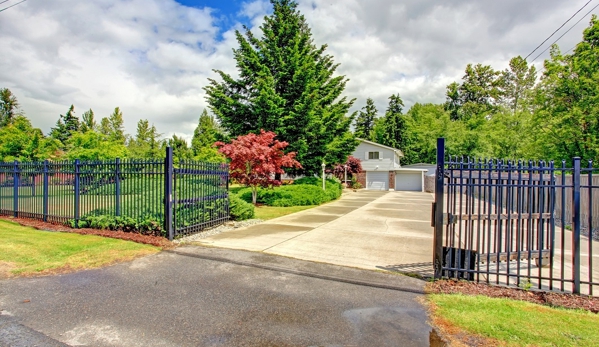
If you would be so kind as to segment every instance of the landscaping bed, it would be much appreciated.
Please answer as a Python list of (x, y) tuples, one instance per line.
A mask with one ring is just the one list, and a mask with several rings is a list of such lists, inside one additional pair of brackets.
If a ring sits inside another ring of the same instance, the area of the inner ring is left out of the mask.
[(524, 301), (548, 306), (587, 310), (594, 313), (599, 313), (599, 298), (579, 295), (550, 292), (544, 292), (514, 288), (503, 287), (465, 281), (447, 280), (439, 280), (427, 284), (427, 292), (431, 294), (450, 294), (481, 295), (496, 298), (505, 298)]
[(129, 232), (83, 228), (73, 228), (58, 224), (54, 224), (31, 219), (17, 218), (2, 216), (0, 219), (17, 223), (21, 225), (26, 226), (45, 231), (56, 231), (73, 233), (85, 235), (94, 235), (124, 240), (132, 241), (138, 243), (146, 244), (160, 247), (164, 249), (173, 248), (175, 245), (166, 238), (157, 236), (143, 235), (137, 233)]

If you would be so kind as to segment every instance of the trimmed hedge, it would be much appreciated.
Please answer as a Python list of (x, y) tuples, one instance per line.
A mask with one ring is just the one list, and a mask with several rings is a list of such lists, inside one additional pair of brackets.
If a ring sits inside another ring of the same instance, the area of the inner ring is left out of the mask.
[(229, 206), (229, 210), (231, 219), (236, 220), (244, 220), (254, 218), (255, 214), (254, 205), (243, 200), (236, 194), (230, 193), (229, 196), (230, 205)]
[[(342, 192), (342, 187), (340, 183), (333, 179), (327, 179), (325, 186), (326, 190), (322, 191), (322, 179), (314, 177), (307, 177), (296, 180), (292, 185), (286, 185), (270, 189), (258, 189), (257, 202), (272, 206), (283, 207), (298, 206), (319, 205), (336, 199), (340, 197)], [(251, 203), (251, 188), (245, 188), (238, 191), (239, 197), (245, 201)]]

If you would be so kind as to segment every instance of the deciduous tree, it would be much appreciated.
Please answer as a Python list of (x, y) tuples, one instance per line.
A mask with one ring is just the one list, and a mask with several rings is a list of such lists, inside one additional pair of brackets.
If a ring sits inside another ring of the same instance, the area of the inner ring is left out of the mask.
[(8, 88), (2, 88), (0, 91), (0, 127), (3, 127), (7, 125), (12, 121), (14, 117), (18, 115), (19, 105), (17, 99)]
[(274, 179), (275, 174), (284, 172), (283, 167), (301, 169), (301, 164), (295, 159), (295, 152), (285, 154), (284, 150), (289, 144), (284, 141), (275, 140), (275, 133), (262, 131), (257, 135), (252, 133), (243, 136), (239, 136), (228, 144), (221, 142), (217, 142), (216, 145), (221, 153), (230, 159), (230, 171), (231, 177), (240, 183), (252, 188), (252, 200), (255, 205), (256, 201), (258, 187), (267, 187), (280, 185), (282, 181)]

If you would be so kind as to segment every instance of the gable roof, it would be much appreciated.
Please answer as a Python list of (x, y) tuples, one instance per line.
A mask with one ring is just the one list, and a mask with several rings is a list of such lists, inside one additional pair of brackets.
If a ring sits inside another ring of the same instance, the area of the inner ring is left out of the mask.
[(398, 149), (391, 147), (387, 146), (374, 142), (360, 138), (357, 138), (357, 140), (379, 147), (387, 149), (393, 151), (400, 157), (404, 157), (404, 155), (402, 151)]

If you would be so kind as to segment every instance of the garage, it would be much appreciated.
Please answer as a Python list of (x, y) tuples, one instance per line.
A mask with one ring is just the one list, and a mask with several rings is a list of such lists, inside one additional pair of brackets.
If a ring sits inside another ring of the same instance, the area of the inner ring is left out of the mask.
[(395, 191), (423, 191), (423, 170), (411, 171), (398, 170), (400, 171), (396, 171), (395, 180)]
[(366, 173), (366, 189), (371, 190), (388, 190), (389, 172), (374, 172), (370, 171)]

